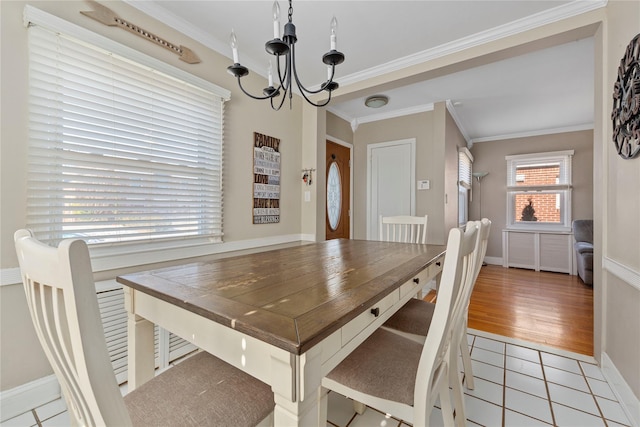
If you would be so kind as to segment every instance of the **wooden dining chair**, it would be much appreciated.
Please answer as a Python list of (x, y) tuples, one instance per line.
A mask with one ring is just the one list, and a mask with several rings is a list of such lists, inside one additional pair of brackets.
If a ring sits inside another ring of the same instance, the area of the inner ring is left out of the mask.
[[(382, 327), (419, 342), (423, 342), (428, 332), (435, 307), (434, 303), (418, 299), (411, 299), (385, 323)], [(474, 389), (472, 369), (466, 329), (468, 322), (468, 310), (470, 298), (486, 252), (488, 240), (491, 228), (491, 221), (485, 218), (480, 221), (470, 221), (465, 227), (479, 227), (474, 254), (473, 267), (474, 265), (473, 279), (466, 291), (466, 304), (463, 313), (464, 317), (462, 321), (464, 336), (461, 340), (460, 347), (465, 375), (465, 383), (468, 389)]]
[(108, 353), (98, 305), (88, 249), (85, 241), (73, 239), (63, 240), (57, 248), (48, 246), (35, 239), (29, 230), (18, 230), (14, 237), (27, 303), (38, 338), (60, 384), (73, 426), (129, 426), (133, 425), (194, 426), (212, 425), (221, 426), (240, 426), (271, 425), (274, 406), (273, 393), (269, 386), (206, 352), (199, 352), (165, 371), (123, 397), (116, 381)]
[(386, 241), (409, 243), (414, 243), (427, 244), (427, 229), (428, 215), (423, 216), (388, 216), (386, 217), (380, 216), (379, 221), (379, 240)]
[(464, 407), (456, 407), (455, 418), (449, 392), (450, 356), (451, 335), (454, 324), (454, 308), (458, 303), (460, 291), (471, 278), (474, 271), (470, 268), (478, 228), (469, 227), (465, 232), (455, 228), (449, 234), (439, 293), (428, 334), (422, 344), (384, 329), (378, 329), (339, 364), (322, 380), (322, 386), (371, 407), (418, 426), (428, 426), (434, 404), (439, 396), (445, 426), (465, 423)]

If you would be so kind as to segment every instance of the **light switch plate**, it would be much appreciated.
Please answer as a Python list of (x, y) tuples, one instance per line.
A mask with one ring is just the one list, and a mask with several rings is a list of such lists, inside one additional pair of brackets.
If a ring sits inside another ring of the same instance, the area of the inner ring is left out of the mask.
[(428, 180), (419, 180), (417, 181), (418, 185), (418, 190), (426, 190), (430, 189), (430, 181)]

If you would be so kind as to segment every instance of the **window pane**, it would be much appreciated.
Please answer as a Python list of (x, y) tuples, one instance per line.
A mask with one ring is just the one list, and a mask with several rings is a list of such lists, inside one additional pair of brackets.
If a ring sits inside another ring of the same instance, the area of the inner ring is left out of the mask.
[(557, 163), (554, 164), (536, 165), (519, 165), (516, 169), (516, 185), (521, 186), (555, 185), (559, 183), (560, 171), (560, 165)]
[(561, 211), (563, 196), (563, 191), (558, 192), (514, 193), (514, 218), (516, 223), (527, 223), (536, 222), (540, 223), (563, 224), (563, 215)]
[(328, 174), (327, 185), (327, 211), (330, 228), (335, 231), (339, 224), (341, 209), (342, 196), (341, 191), (341, 180), (339, 168), (334, 161), (330, 166)]

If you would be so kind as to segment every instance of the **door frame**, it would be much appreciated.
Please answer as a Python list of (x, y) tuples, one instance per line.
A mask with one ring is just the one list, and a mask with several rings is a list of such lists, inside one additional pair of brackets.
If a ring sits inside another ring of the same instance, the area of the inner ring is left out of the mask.
[(370, 231), (370, 227), (373, 222), (371, 205), (372, 177), (371, 165), (372, 157), (372, 151), (377, 148), (382, 148), (397, 145), (410, 145), (410, 151), (411, 160), (410, 165), (410, 215), (415, 215), (415, 197), (416, 175), (416, 139), (414, 138), (405, 139), (371, 144), (367, 145), (367, 185), (366, 204), (367, 208), (366, 225), (366, 239), (368, 240), (372, 239)]
[[(348, 204), (349, 232), (349, 239), (353, 239), (353, 197), (354, 192), (353, 165), (354, 164), (353, 157), (353, 144), (341, 140), (326, 134), (325, 149), (326, 147), (326, 140), (331, 142), (345, 147), (349, 149), (349, 156), (350, 188), (350, 192)], [(325, 193), (324, 195), (325, 201), (327, 196), (325, 187)], [(325, 169), (325, 177), (327, 172)], [(326, 202), (325, 204), (325, 212), (326, 210)], [(326, 211), (324, 214), (326, 215)]]

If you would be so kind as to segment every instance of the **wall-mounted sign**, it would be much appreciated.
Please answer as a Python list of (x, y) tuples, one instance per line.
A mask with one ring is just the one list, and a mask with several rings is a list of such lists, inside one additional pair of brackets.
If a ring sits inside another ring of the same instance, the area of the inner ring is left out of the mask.
[(280, 145), (280, 139), (264, 135), (254, 132), (254, 158), (253, 171), (254, 175), (253, 194), (253, 223), (257, 224), (280, 223), (280, 179), (281, 163), (279, 147)]

